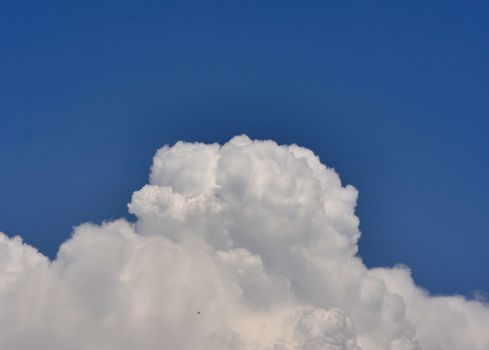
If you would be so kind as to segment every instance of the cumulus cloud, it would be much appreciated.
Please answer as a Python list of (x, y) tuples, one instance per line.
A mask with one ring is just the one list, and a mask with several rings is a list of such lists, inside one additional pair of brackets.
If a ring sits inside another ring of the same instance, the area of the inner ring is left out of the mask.
[(360, 234), (355, 210), (357, 191), (351, 186), (343, 186), (337, 174), (323, 164), (310, 150), (293, 145), (283, 146), (271, 141), (254, 141), (239, 135), (223, 145), (180, 142), (171, 147), (165, 146), (154, 157), (149, 183), (133, 194), (128, 210), (138, 218), (134, 223), (121, 219), (96, 225), (84, 224), (75, 229), (71, 238), (61, 246), (55, 260), (51, 261), (18, 238), (0, 234), (0, 349), (101, 350), (123, 349), (240, 350), (489, 350), (489, 308), (483, 303), (456, 297), (432, 297), (414, 284), (406, 267), (368, 269), (357, 255)]

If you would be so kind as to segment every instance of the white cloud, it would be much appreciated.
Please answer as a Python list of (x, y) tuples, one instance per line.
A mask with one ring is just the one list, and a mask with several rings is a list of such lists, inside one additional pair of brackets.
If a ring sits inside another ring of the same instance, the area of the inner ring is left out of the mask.
[(404, 267), (368, 269), (357, 256), (358, 220), (354, 212), (358, 192), (351, 186), (343, 187), (337, 174), (322, 164), (311, 151), (297, 146), (280, 146), (271, 141), (253, 141), (241, 135), (222, 146), (182, 143), (160, 149), (154, 159), (149, 184), (134, 193), (128, 210), (138, 216), (135, 223), (118, 220), (97, 225), (85, 224), (76, 228), (71, 239), (62, 244), (55, 260), (51, 261), (20, 240), (0, 234), (0, 349), (99, 350), (147, 349), (216, 350), (222, 349), (251, 350), (333, 349), (344, 350), (489, 350), (489, 308), (482, 303), (457, 297), (431, 297), (413, 283), (408, 269)]

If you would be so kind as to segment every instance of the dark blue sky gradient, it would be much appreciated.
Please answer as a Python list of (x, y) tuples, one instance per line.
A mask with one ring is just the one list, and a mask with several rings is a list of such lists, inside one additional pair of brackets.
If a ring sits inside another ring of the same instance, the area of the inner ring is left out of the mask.
[(344, 183), (351, 183), (360, 190), (358, 212), (363, 234), (359, 251), (368, 266), (383, 266), (401, 263), (411, 266), (416, 282), (436, 294), (457, 293), (470, 296), (477, 290), (489, 291), (489, 137), (489, 3), (485, 1), (295, 1), (206, 1), (57, 1), (3, 1), (0, 5), (0, 230), (12, 235), (17, 234), (53, 258), (60, 243), (69, 237), (73, 224), (127, 216), (126, 205), (133, 191), (146, 183), (152, 156), (158, 147), (180, 140), (212, 142), (224, 142), (236, 134), (246, 133), (253, 138), (270, 138), (282, 143), (296, 143), (313, 149), (326, 164), (337, 169)]

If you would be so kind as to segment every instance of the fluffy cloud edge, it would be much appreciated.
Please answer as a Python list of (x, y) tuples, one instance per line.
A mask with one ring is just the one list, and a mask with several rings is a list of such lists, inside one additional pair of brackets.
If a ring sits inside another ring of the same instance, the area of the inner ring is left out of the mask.
[(357, 191), (351, 185), (343, 186), (335, 171), (325, 166), (312, 151), (295, 145), (279, 145), (273, 141), (258, 141), (241, 134), (224, 145), (182, 142), (159, 149), (153, 160), (149, 183), (134, 193), (128, 210), (138, 218), (134, 224), (121, 219), (100, 224), (83, 224), (76, 228), (71, 239), (63, 243), (55, 260), (51, 261), (17, 237), (10, 238), (0, 232), (0, 347), (12, 349), (40, 348), (45, 349), (124, 349), (157, 347), (187, 349), (299, 349), (390, 350), (489, 349), (489, 309), (483, 303), (458, 297), (433, 297), (415, 285), (407, 267), (368, 269), (358, 256), (359, 221), (355, 214)]

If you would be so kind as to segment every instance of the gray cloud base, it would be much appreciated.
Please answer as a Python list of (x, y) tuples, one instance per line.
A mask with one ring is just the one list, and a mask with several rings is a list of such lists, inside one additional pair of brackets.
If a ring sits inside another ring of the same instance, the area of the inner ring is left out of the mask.
[(354, 212), (358, 192), (351, 186), (343, 187), (337, 174), (322, 164), (311, 151), (294, 145), (281, 146), (272, 141), (254, 141), (239, 135), (223, 145), (179, 142), (172, 147), (164, 147), (155, 154), (149, 184), (134, 193), (128, 210), (138, 218), (135, 223), (117, 220), (98, 225), (84, 224), (76, 228), (71, 239), (62, 244), (55, 260), (51, 261), (17, 237), (10, 238), (0, 232), (0, 349), (81, 349), (148, 349), (327, 350), (489, 350), (489, 308), (482, 303), (458, 297), (432, 297), (414, 284), (406, 267), (368, 269), (356, 255), (359, 221)]

